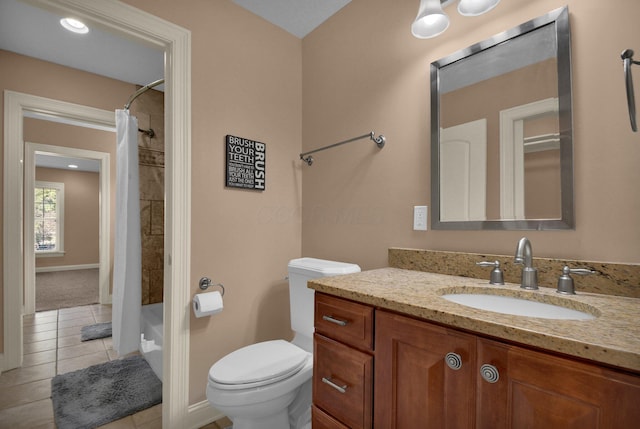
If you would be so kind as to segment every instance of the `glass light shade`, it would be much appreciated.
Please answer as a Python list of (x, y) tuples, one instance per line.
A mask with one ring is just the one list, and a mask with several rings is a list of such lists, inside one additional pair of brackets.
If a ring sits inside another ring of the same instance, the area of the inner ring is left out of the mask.
[(500, 0), (460, 0), (458, 7), (458, 11), (461, 15), (468, 16), (477, 16), (485, 13), (491, 10), (496, 7)]
[(449, 19), (442, 9), (440, 0), (421, 0), (418, 14), (411, 27), (412, 34), (417, 38), (425, 39), (435, 37), (444, 32), (449, 27)]
[(72, 18), (64, 18), (60, 20), (60, 24), (66, 29), (72, 32), (80, 34), (85, 34), (89, 32), (89, 28), (82, 22), (76, 19)]

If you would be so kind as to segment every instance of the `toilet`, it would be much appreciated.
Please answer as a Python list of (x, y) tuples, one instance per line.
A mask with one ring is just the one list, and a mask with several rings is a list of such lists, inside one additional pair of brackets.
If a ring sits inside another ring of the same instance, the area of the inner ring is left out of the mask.
[(216, 362), (209, 370), (206, 395), (211, 406), (223, 413), (233, 422), (233, 429), (306, 429), (311, 427), (311, 408), (312, 394), (311, 383), (313, 368), (314, 290), (307, 288), (307, 280), (323, 277), (360, 272), (360, 267), (354, 264), (311, 258), (292, 259), (288, 265), (291, 326), (295, 336), (292, 341), (274, 340), (253, 344), (234, 351)]

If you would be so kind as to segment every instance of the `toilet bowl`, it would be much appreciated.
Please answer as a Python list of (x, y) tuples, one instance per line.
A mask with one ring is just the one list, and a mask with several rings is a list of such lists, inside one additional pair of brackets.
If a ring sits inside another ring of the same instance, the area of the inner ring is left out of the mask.
[(307, 288), (307, 280), (326, 276), (352, 273), (361, 271), (357, 265), (311, 258), (301, 258), (289, 261), (289, 274), (291, 325), (295, 335), (292, 341), (274, 340), (253, 344), (234, 351), (216, 362), (209, 370), (206, 396), (211, 405), (232, 420), (234, 429), (310, 429), (313, 362), (313, 290)]

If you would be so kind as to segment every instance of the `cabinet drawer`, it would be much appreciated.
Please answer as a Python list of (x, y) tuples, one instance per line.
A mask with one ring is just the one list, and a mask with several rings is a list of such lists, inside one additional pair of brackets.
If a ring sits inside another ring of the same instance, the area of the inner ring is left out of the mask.
[(372, 350), (373, 344), (373, 308), (365, 305), (352, 302), (322, 294), (316, 293), (315, 298), (315, 311), (314, 315), (316, 332), (320, 333), (326, 336), (340, 341), (362, 350)]
[(315, 406), (312, 406), (312, 428), (315, 429), (350, 429), (338, 421)]
[(344, 424), (351, 428), (371, 428), (372, 414), (372, 385), (373, 357), (367, 354), (351, 348), (331, 339), (315, 334), (314, 339), (314, 367), (313, 390), (314, 404), (318, 406)]

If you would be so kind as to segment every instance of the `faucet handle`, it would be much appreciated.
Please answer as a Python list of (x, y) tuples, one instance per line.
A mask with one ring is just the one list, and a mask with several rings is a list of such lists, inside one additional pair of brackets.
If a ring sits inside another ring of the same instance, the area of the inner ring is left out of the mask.
[(490, 279), (489, 283), (495, 285), (504, 285), (504, 279), (502, 270), (500, 268), (500, 262), (496, 260), (495, 262), (486, 261), (476, 262), (476, 265), (484, 267), (494, 267), (490, 274)]
[(578, 268), (572, 269), (568, 266), (563, 266), (562, 273), (558, 279), (557, 290), (558, 293), (567, 294), (575, 294), (575, 290), (574, 281), (570, 274), (584, 275), (597, 274), (597, 271), (582, 268)]

